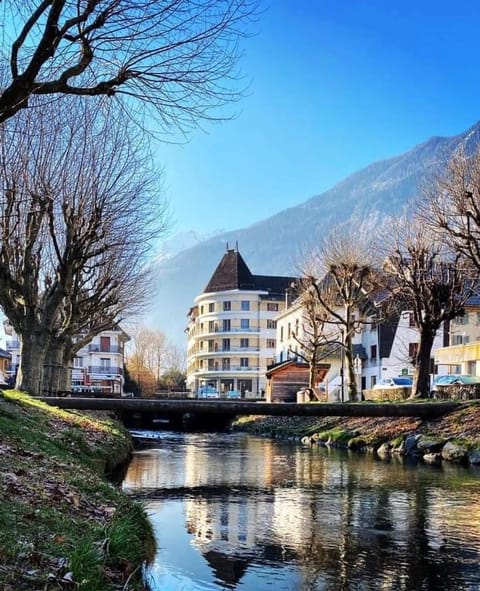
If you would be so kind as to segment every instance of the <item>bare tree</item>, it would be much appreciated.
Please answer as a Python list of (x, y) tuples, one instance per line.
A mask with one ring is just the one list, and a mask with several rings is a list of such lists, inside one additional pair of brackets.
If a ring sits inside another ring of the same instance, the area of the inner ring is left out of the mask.
[(138, 99), (142, 105), (153, 112), (164, 131), (172, 126), (186, 129), (200, 119), (218, 117), (218, 108), (239, 97), (234, 81), (239, 79), (236, 69), (240, 52), (238, 43), (249, 20), (256, 11), (256, 2), (251, 0), (69, 0), (3, 0), (3, 44), (0, 63), (2, 90), (0, 97), (0, 123), (32, 104), (32, 97), (51, 99), (55, 95), (123, 97), (131, 113), (138, 117), (131, 99)]
[(141, 366), (145, 368), (154, 376), (157, 386), (160, 382), (161, 376), (167, 367), (166, 357), (167, 353), (167, 349), (166, 338), (163, 332), (150, 328), (141, 325), (134, 328), (131, 332), (130, 356), (136, 359), (137, 366)]
[(445, 168), (436, 175), (432, 182), (423, 189), (426, 201), (422, 209), (422, 217), (425, 224), (429, 225), (442, 240), (447, 242), (453, 250), (459, 253), (480, 272), (480, 146), (473, 155), (468, 155), (463, 147), (458, 148)]
[(430, 391), (430, 357), (436, 333), (443, 323), (463, 313), (465, 302), (472, 293), (472, 285), (471, 276), (461, 253), (453, 251), (425, 222), (425, 218), (411, 212), (403, 218), (389, 220), (387, 224), (388, 231), (385, 235), (385, 241), (389, 249), (383, 267), (386, 279), (385, 287), (391, 295), (390, 301), (393, 307), (411, 311), (414, 323), (419, 333), (419, 342), (413, 354), (414, 376), (411, 397), (428, 396)]
[(183, 374), (186, 372), (187, 358), (187, 354), (185, 348), (179, 346), (171, 342), (167, 342), (165, 350), (165, 366), (167, 371), (176, 371)]
[(338, 355), (340, 349), (339, 345), (338, 330), (332, 330), (328, 322), (328, 312), (319, 300), (317, 291), (311, 284), (311, 279), (298, 281), (297, 291), (299, 295), (295, 305), (300, 307), (301, 318), (292, 333), (292, 338), (298, 346), (295, 350), (289, 349), (292, 353), (309, 365), (309, 388), (315, 393), (317, 367), (321, 360), (334, 355)]
[[(0, 138), (0, 178), (2, 197), (0, 204), (0, 304), (21, 340), (21, 364), (16, 386), (36, 394), (42, 386), (44, 365), (49, 349), (52, 357), (65, 353), (66, 346), (73, 355), (72, 335), (85, 329), (91, 335), (123, 311), (129, 309), (136, 297), (140, 303), (144, 294), (143, 265), (152, 240), (165, 221), (165, 206), (154, 193), (149, 159), (138, 139), (130, 136), (126, 125), (116, 125), (91, 105), (73, 103), (59, 118), (54, 107), (37, 111), (24, 110), (2, 127)], [(155, 207), (157, 203), (159, 207), (157, 224)], [(51, 350), (61, 343), (57, 351)]]
[(362, 221), (354, 217), (333, 229), (329, 234), (321, 239), (318, 248), (305, 258), (302, 273), (305, 279), (311, 286), (321, 312), (322, 321), (328, 328), (328, 341), (337, 340), (337, 346), (344, 350), (347, 373), (348, 400), (355, 400), (357, 393), (353, 349), (353, 336), (365, 325), (371, 323), (372, 309), (372, 302), (378, 288), (378, 265), (375, 246), (375, 220), (369, 219)]

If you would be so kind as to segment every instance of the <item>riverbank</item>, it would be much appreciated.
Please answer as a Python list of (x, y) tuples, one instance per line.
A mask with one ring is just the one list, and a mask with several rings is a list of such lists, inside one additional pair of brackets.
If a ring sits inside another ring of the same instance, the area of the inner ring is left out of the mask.
[(428, 463), (440, 463), (445, 460), (480, 465), (480, 403), (471, 403), (462, 408), (435, 419), (374, 417), (364, 418), (324, 417), (272, 417), (252, 416), (239, 418), (233, 425), (234, 429), (248, 432), (252, 434), (280, 438), (297, 439), (306, 444), (322, 444), (362, 451), (376, 452), (381, 458), (387, 458), (394, 454), (420, 457)]
[(3, 591), (81, 589), (88, 591), (143, 590), (142, 563), (153, 558), (155, 547), (152, 531), (143, 508), (124, 495), (121, 490), (108, 482), (105, 475), (127, 461), (132, 450), (129, 434), (115, 421), (57, 409), (16, 391), (5, 391), (0, 394), (0, 586)]

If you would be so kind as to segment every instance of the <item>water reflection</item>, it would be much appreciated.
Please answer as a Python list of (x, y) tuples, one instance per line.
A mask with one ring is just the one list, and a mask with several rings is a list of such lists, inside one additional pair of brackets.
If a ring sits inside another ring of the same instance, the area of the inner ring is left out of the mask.
[(235, 589), (247, 591), (280, 590), (390, 590), (467, 591), (480, 589), (479, 559), (480, 555), (480, 475), (474, 471), (452, 466), (447, 469), (410, 466), (399, 462), (381, 463), (368, 456), (354, 455), (238, 435), (164, 433), (155, 448), (136, 453), (124, 483), (125, 489), (148, 498), (148, 509), (158, 537), (159, 552), (151, 573), (154, 589), (169, 591)]

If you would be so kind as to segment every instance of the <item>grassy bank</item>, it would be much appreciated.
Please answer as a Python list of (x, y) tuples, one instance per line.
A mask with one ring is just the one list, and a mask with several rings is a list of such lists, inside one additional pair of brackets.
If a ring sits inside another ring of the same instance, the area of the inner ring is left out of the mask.
[(153, 536), (143, 509), (106, 481), (105, 473), (127, 459), (131, 451), (129, 435), (115, 421), (94, 419), (88, 416), (56, 409), (15, 391), (5, 391), (0, 396), (0, 588), (5, 591), (75, 589), (92, 591), (127, 590), (143, 589), (141, 566), (144, 561), (153, 558), (154, 548)]
[(409, 435), (420, 435), (431, 440), (455, 443), (469, 451), (480, 450), (480, 404), (476, 403), (434, 419), (373, 417), (361, 418), (327, 417), (242, 417), (236, 421), (234, 428), (255, 434), (277, 438), (292, 438), (306, 441), (321, 442), (348, 448), (375, 451), (388, 441), (397, 446)]

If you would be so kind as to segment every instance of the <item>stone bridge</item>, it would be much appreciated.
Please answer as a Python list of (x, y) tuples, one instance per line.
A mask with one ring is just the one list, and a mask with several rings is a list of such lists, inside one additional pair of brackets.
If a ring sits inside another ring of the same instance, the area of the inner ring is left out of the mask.
[(439, 402), (372, 403), (368, 402), (352, 403), (276, 403), (223, 400), (199, 400), (195, 399), (171, 400), (128, 398), (91, 398), (69, 397), (39, 397), (46, 403), (66, 409), (114, 411), (127, 424), (137, 417), (142, 424), (165, 420), (180, 426), (186, 420), (193, 420), (200, 425), (207, 424), (219, 427), (229, 422), (233, 417), (241, 415), (308, 416), (383, 417), (409, 417), (430, 418), (437, 417), (454, 410), (463, 404), (469, 404), (449, 401)]

